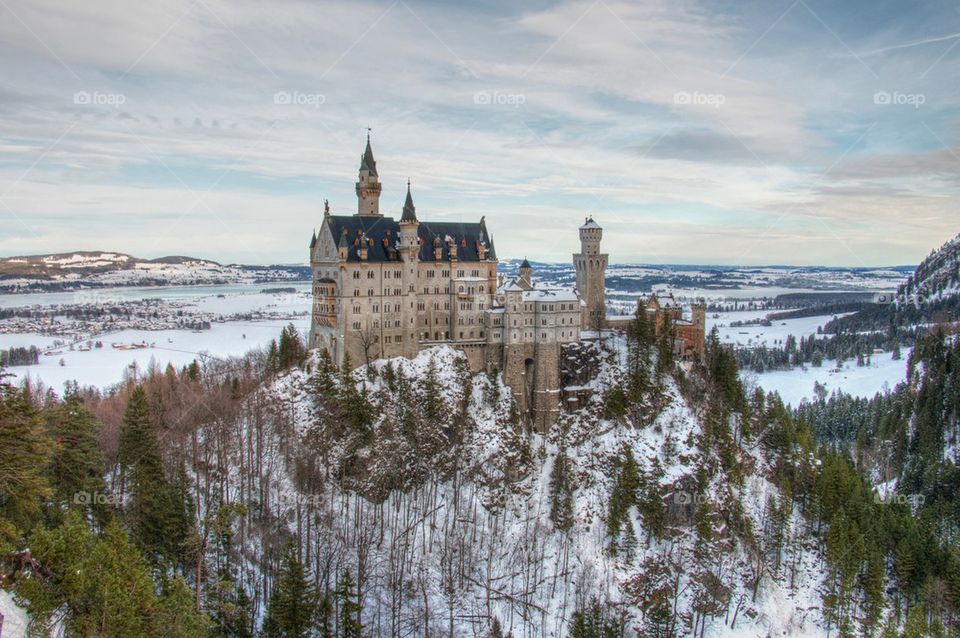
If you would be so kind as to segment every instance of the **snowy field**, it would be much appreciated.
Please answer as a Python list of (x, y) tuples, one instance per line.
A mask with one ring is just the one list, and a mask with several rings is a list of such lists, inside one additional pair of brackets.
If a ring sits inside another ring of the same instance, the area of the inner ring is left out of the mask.
[[(67, 343), (67, 339), (28, 333), (0, 334), (0, 349), (34, 346), (44, 349), (38, 365), (10, 367), (7, 371), (19, 380), (28, 377), (60, 392), (67, 380), (75, 380), (81, 385), (92, 385), (104, 388), (119, 382), (126, 376), (155, 364), (163, 368), (169, 363), (179, 367), (203, 356), (224, 357), (241, 355), (252, 349), (266, 347), (288, 323), (292, 323), (305, 334), (309, 326), (308, 315), (287, 319), (257, 320), (236, 320), (212, 323), (211, 329), (202, 331), (182, 330), (123, 330)], [(270, 284), (104, 289), (94, 292), (102, 299), (117, 302), (150, 299), (187, 302), (184, 311), (190, 314), (227, 317), (245, 313), (275, 313), (283, 317), (310, 311), (309, 284)], [(25, 295), (0, 295), (0, 307), (29, 306), (49, 306), (75, 303), (75, 293), (42, 293)], [(262, 293), (263, 288), (297, 288), (297, 293)], [(112, 344), (127, 346), (134, 344), (148, 344), (141, 349), (117, 349)], [(86, 349), (91, 341), (101, 341), (104, 347)]]
[[(856, 397), (871, 397), (878, 392), (890, 389), (905, 378), (909, 350), (904, 350), (900, 361), (892, 360), (892, 352), (873, 355), (870, 366), (858, 367), (855, 361), (847, 361), (842, 369), (836, 369), (836, 361), (826, 360), (820, 368), (810, 366), (767, 372), (761, 374), (751, 371), (743, 371), (742, 376), (749, 387), (759, 386), (765, 390), (778, 392), (786, 404), (797, 406), (803, 399), (812, 400), (814, 396), (814, 383), (820, 383), (826, 387), (828, 393), (838, 390)], [(750, 326), (730, 327), (731, 322), (752, 320), (765, 317), (768, 311), (736, 311), (707, 316), (707, 330), (717, 327), (721, 341), (741, 347), (765, 346), (782, 346), (788, 335), (792, 334), (799, 340), (801, 336), (807, 337), (817, 333), (817, 329), (835, 317), (830, 315), (775, 321), (772, 326)]]
[(905, 379), (907, 359), (910, 351), (904, 350), (900, 361), (892, 360), (892, 352), (874, 355), (869, 366), (858, 367), (854, 361), (847, 361), (842, 369), (837, 370), (835, 361), (826, 360), (821, 368), (809, 367), (767, 372), (760, 374), (746, 370), (742, 375), (748, 387), (755, 383), (767, 391), (777, 391), (785, 403), (796, 406), (805, 399), (809, 401), (814, 398), (814, 384), (818, 382), (825, 386), (828, 394), (838, 390), (853, 396), (868, 398), (887, 389), (892, 390), (897, 384)]
[(716, 326), (722, 342), (733, 344), (740, 347), (771, 346), (782, 345), (789, 334), (793, 334), (799, 342), (800, 337), (807, 337), (817, 333), (818, 329), (835, 317), (844, 315), (828, 315), (773, 321), (770, 327), (758, 325), (731, 327), (730, 323), (736, 321), (749, 321), (765, 317), (771, 311), (739, 311), (720, 313), (717, 318), (707, 317), (707, 332)]

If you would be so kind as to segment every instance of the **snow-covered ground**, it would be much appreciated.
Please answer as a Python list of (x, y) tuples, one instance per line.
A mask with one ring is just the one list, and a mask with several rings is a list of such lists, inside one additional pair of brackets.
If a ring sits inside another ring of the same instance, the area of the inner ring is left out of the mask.
[[(785, 403), (795, 406), (805, 399), (810, 400), (814, 398), (814, 384), (818, 382), (826, 387), (828, 394), (836, 390), (858, 397), (871, 397), (878, 392), (890, 389), (905, 378), (909, 350), (903, 350), (901, 361), (894, 360), (890, 352), (872, 355), (870, 366), (858, 367), (855, 361), (847, 361), (842, 369), (836, 369), (836, 360), (825, 360), (820, 368), (809, 366), (766, 372), (761, 374), (751, 371), (743, 371), (742, 376), (748, 384), (762, 387), (766, 391), (778, 392)], [(788, 335), (793, 334), (798, 339), (817, 333), (817, 329), (832, 319), (834, 315), (818, 316), (774, 321), (772, 326), (749, 326), (731, 327), (730, 322), (754, 320), (766, 316), (768, 311), (737, 311), (721, 313), (707, 318), (707, 330), (717, 327), (722, 342), (733, 344), (739, 347), (770, 346), (782, 346)]]
[(810, 366), (767, 372), (760, 374), (748, 371), (744, 372), (743, 377), (748, 384), (757, 384), (765, 390), (778, 392), (785, 403), (796, 406), (804, 399), (810, 400), (814, 399), (814, 384), (818, 382), (825, 386), (828, 394), (838, 390), (853, 396), (868, 398), (887, 389), (893, 389), (897, 384), (905, 379), (907, 359), (910, 351), (904, 349), (901, 360), (893, 360), (892, 353), (873, 354), (870, 366), (858, 367), (855, 361), (846, 361), (842, 369), (837, 370), (835, 361), (826, 360), (820, 368)]
[[(125, 330), (102, 338), (105, 347), (87, 351), (59, 349), (54, 354), (41, 356), (39, 365), (11, 367), (8, 371), (19, 379), (27, 377), (40, 381), (59, 392), (67, 380), (76, 380), (81, 386), (90, 385), (105, 387), (118, 383), (135, 368), (143, 371), (152, 361), (164, 368), (169, 362), (177, 368), (205, 355), (216, 357), (238, 356), (258, 347), (266, 347), (272, 339), (277, 339), (285, 324), (265, 322), (232, 322), (223, 324), (214, 324), (210, 330), (199, 332), (180, 330), (146, 331), (140, 330)], [(7, 348), (13, 345), (39, 345), (53, 341), (47, 337), (24, 335), (0, 335), (0, 348)], [(111, 344), (131, 344), (143, 342), (154, 345), (143, 349), (117, 350)], [(290, 322), (305, 333), (310, 320), (299, 319)], [(65, 365), (60, 365), (61, 358)]]
[[(118, 383), (135, 368), (142, 370), (153, 362), (162, 367), (170, 363), (177, 367), (185, 365), (202, 355), (217, 357), (237, 356), (255, 348), (266, 347), (289, 322), (305, 333), (309, 326), (309, 284), (259, 285), (230, 285), (219, 286), (105, 289), (94, 292), (106, 303), (154, 299), (185, 303), (176, 309), (190, 315), (205, 316), (236, 317), (245, 313), (273, 313), (290, 319), (254, 320), (231, 320), (221, 323), (213, 322), (210, 330), (196, 331), (181, 329), (150, 330), (128, 329), (74, 340), (32, 333), (0, 333), (0, 349), (35, 346), (44, 350), (38, 365), (10, 367), (7, 371), (19, 380), (28, 377), (60, 392), (67, 380), (74, 380), (83, 385), (105, 387)], [(0, 307), (69, 305), (77, 302), (77, 293), (45, 293), (25, 295), (0, 295)], [(263, 288), (297, 288), (297, 293), (263, 293)], [(113, 345), (142, 344), (149, 346), (141, 349), (117, 349)], [(90, 342), (101, 341), (104, 347), (86, 349)]]
[(22, 638), (27, 635), (27, 626), (29, 622), (29, 616), (26, 610), (16, 604), (14, 600), (13, 595), (5, 590), (0, 589), (0, 616), (2, 616), (2, 638)]
[(743, 347), (782, 345), (788, 335), (792, 334), (798, 339), (816, 334), (818, 329), (838, 315), (826, 315), (773, 321), (771, 326), (754, 325), (733, 327), (731, 323), (737, 321), (749, 321), (765, 317), (771, 311), (738, 311), (721, 313), (715, 318), (711, 316), (707, 318), (707, 328), (708, 332), (716, 325), (721, 341)]

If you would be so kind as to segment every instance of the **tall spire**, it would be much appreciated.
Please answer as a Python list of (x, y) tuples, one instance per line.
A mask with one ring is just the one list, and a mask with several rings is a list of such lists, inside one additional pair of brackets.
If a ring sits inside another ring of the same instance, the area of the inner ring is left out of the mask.
[(403, 208), (401, 220), (403, 222), (416, 222), (417, 220), (415, 207), (412, 198), (410, 185), (410, 181), (408, 178), (406, 199)]
[(373, 156), (368, 128), (367, 142), (364, 152), (361, 157), (361, 162), (357, 181), (355, 185), (358, 199), (358, 215), (380, 217), (379, 206), (379, 199), (382, 187), (379, 181), (375, 160)]
[(366, 147), (361, 159), (361, 163), (360, 170), (367, 170), (371, 176), (378, 176), (375, 160), (372, 151), (370, 139), (370, 129), (368, 128)]

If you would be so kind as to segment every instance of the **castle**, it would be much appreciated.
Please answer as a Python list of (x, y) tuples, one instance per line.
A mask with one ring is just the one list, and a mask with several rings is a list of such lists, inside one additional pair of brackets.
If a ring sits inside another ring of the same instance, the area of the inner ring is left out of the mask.
[(498, 279), (495, 245), (482, 217), (479, 222), (429, 222), (418, 218), (409, 182), (399, 221), (380, 213), (381, 185), (368, 134), (355, 188), (359, 206), (355, 215), (332, 215), (326, 203), (322, 225), (309, 244), (313, 286), (313, 305), (309, 347), (326, 349), (337, 363), (363, 364), (381, 357), (414, 357), (420, 350), (444, 343), (464, 351), (473, 371), (501, 371), (523, 414), (531, 416), (535, 427), (544, 430), (558, 418), (561, 400), (560, 358), (563, 345), (580, 341), (582, 331), (617, 327), (619, 321), (605, 316), (605, 273), (608, 257), (600, 252), (602, 229), (591, 217), (579, 228), (581, 251), (572, 257), (576, 270), (576, 290), (557, 290), (534, 287), (531, 265), (525, 259), (516, 278), (506, 281)]

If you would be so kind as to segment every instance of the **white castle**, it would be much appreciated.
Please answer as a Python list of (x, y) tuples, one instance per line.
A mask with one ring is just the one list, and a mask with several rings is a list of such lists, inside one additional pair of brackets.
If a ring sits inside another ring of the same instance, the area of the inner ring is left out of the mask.
[(423, 349), (446, 343), (465, 352), (473, 371), (503, 371), (505, 382), (512, 388), (520, 410), (531, 415), (538, 427), (545, 428), (557, 418), (560, 402), (560, 349), (563, 344), (580, 341), (582, 328), (601, 328), (604, 320), (604, 276), (608, 256), (599, 253), (603, 229), (590, 218), (580, 227), (581, 252), (573, 256), (577, 275), (577, 290), (555, 290), (533, 287), (531, 264), (524, 260), (517, 277), (505, 282), (498, 278), (496, 250), (483, 218), (477, 223), (421, 221), (417, 216), (409, 184), (399, 221), (380, 213), (381, 185), (368, 135), (356, 185), (358, 209), (355, 215), (331, 215), (327, 203), (320, 229), (310, 242), (310, 258), (313, 280), (313, 312), (309, 339), (311, 347), (326, 349), (336, 363), (358, 365), (380, 357), (413, 357)]

